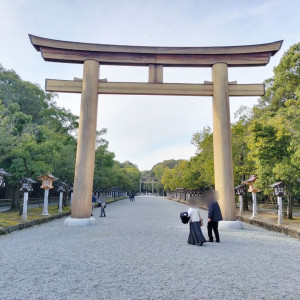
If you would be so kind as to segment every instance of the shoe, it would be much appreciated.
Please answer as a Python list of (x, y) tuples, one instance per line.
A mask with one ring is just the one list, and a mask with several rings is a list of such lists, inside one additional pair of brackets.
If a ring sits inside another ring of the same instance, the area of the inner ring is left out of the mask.
[(206, 242), (203, 242), (198, 245), (201, 246)]
[(93, 214), (90, 215), (93, 216)]
[(220, 243), (220, 240), (216, 240), (216, 243)]
[(207, 240), (207, 242), (209, 242), (213, 243), (215, 241), (213, 240)]
[(101, 217), (103, 216), (98, 216)]

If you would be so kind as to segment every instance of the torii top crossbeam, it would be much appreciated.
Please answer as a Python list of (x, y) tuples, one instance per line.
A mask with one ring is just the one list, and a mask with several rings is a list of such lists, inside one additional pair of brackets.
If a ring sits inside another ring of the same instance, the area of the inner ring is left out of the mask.
[(282, 41), (264, 44), (241, 46), (213, 47), (156, 47), (134, 46), (112, 45), (72, 42), (55, 40), (29, 35), (31, 42), (36, 49), (42, 53), (42, 56), (46, 61), (72, 63), (82, 63), (86, 60), (91, 59), (107, 65), (134, 65), (147, 66), (150, 64), (160, 64), (165, 66), (188, 67), (210, 67), (215, 64), (221, 62), (225, 63), (230, 67), (263, 66), (267, 64), (272, 56), (281, 48)]

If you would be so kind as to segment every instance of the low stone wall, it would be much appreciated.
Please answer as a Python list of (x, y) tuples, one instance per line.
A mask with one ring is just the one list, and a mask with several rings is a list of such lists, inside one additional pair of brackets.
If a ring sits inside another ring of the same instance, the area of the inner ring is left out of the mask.
[[(54, 216), (50, 216), (35, 220), (27, 221), (27, 222), (12, 226), (6, 227), (0, 227), (0, 235), (3, 235), (11, 233), (15, 231), (21, 230), (32, 227), (33, 226), (42, 224), (48, 222), (65, 217), (70, 215), (70, 212), (66, 212), (68, 213), (61, 213)], [(115, 200), (111, 200), (106, 204), (109, 204), (118, 201), (128, 198), (127, 195), (126, 197), (114, 199)]]
[[(262, 221), (258, 219), (253, 219), (247, 218), (243, 216), (237, 216), (237, 220), (239, 220), (245, 223), (256, 226), (272, 231), (285, 234), (294, 238), (300, 239), (300, 232), (294, 229), (287, 228), (283, 226), (272, 224)], [(168, 197), (167, 199), (178, 202), (187, 205), (189, 204), (185, 201), (180, 201), (180, 200)], [(202, 209), (207, 211), (207, 207), (199, 207)]]
[(237, 216), (237, 219), (243, 222), (260, 227), (261, 227), (270, 231), (272, 231), (282, 233), (298, 239), (300, 239), (300, 232), (294, 229), (287, 228), (283, 226), (272, 224), (262, 221), (258, 219), (252, 219), (246, 218), (242, 216)]
[(57, 215), (53, 216), (45, 217), (41, 219), (34, 220), (28, 221), (27, 222), (12, 226), (6, 227), (0, 227), (0, 235), (7, 234), (18, 230), (22, 230), (33, 226), (35, 225), (39, 225), (50, 221), (62, 218), (66, 216), (70, 215), (70, 212), (66, 213), (61, 213)]

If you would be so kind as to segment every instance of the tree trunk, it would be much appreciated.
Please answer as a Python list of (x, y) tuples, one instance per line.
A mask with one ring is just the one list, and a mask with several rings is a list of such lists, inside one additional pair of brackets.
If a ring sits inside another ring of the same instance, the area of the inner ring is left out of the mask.
[(291, 194), (288, 194), (287, 197), (288, 202), (287, 205), (287, 218), (292, 219), (293, 217), (293, 198)]
[[(243, 202), (243, 207), (244, 211), (249, 211), (248, 202), (248, 194), (246, 190), (244, 197), (243, 195), (243, 200), (244, 204)], [(241, 183), (243, 183), (246, 179), (246, 177), (244, 173), (241, 177)]]
[(244, 196), (244, 200), (243, 207), (244, 205), (243, 209), (244, 207), (244, 211), (249, 211), (248, 202), (248, 193), (246, 192)]
[(20, 206), (20, 189), (19, 185), (15, 185), (9, 184), (7, 186), (5, 198), (10, 198), (11, 200), (11, 209), (19, 208)]

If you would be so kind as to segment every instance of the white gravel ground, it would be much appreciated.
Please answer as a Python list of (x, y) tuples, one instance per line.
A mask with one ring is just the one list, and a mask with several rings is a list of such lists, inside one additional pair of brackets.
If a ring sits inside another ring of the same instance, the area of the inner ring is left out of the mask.
[[(221, 231), (221, 244), (208, 243), (201, 247), (187, 245), (188, 227), (180, 222), (179, 213), (188, 209), (184, 205), (164, 199), (148, 196), (136, 197), (136, 203), (125, 200), (110, 204), (107, 208), (107, 218), (99, 218), (99, 208), (94, 211), (98, 221), (98, 226), (67, 228), (63, 226), (63, 219), (0, 237), (0, 299), (110, 299), (181, 299), (300, 299), (300, 242), (295, 239), (248, 225), (244, 225), (245, 231)], [(203, 211), (205, 222), (207, 213)]]

